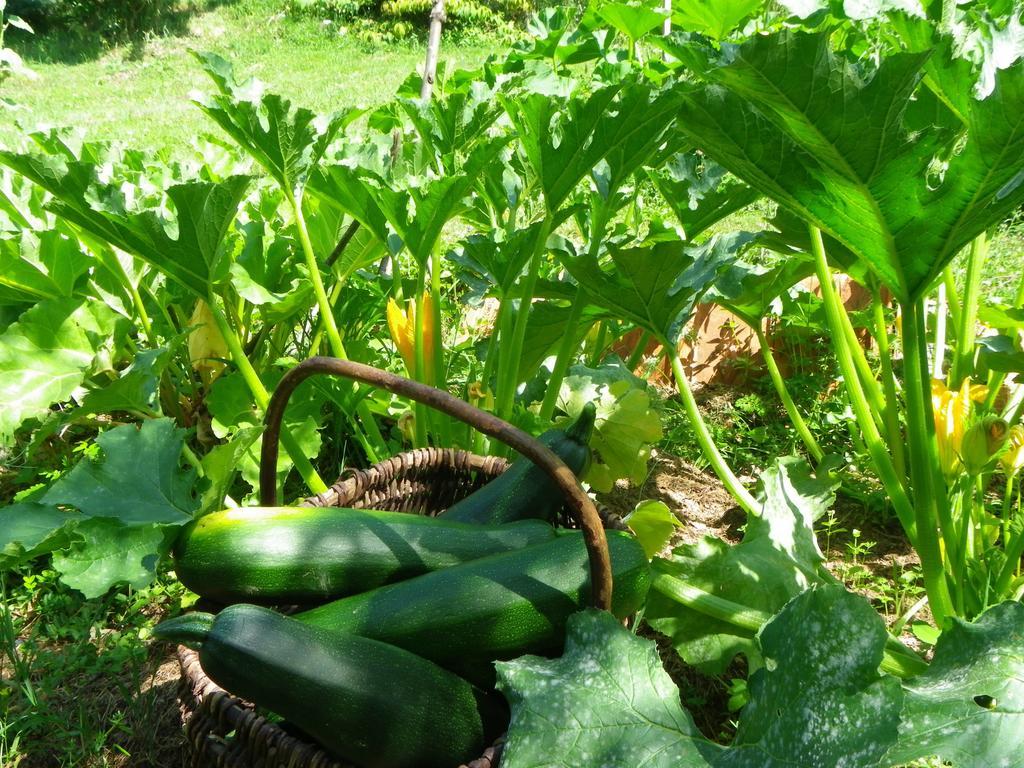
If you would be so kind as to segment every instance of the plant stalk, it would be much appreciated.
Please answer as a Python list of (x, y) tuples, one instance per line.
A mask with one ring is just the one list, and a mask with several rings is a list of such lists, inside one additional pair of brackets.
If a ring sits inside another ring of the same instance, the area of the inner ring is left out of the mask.
[(561, 340), (553, 368), (539, 413), (541, 420), (546, 421), (551, 421), (557, 403), (561, 385), (572, 361), (577, 348), (577, 330), (583, 310), (589, 300), (587, 292), (582, 286), (578, 286), (573, 300), (565, 332)]
[[(348, 359), (334, 316), (332, 303), (327, 295), (320, 273), (302, 209), (301, 200), (296, 193), (292, 192), (288, 196), (294, 217), (304, 258), (317, 301), (319, 311), (332, 353), (337, 358)], [(360, 401), (355, 407), (370, 442), (364, 445), (371, 463), (377, 462), (386, 444), (376, 422), (365, 401)]]
[(633, 351), (626, 362), (627, 369), (632, 373), (637, 368), (644, 358), (646, 352), (646, 348), (650, 340), (651, 336), (649, 331), (643, 330), (639, 336)]
[(946, 317), (948, 310), (947, 291), (944, 283), (939, 283), (936, 293), (936, 302), (933, 351), (934, 357), (931, 366), (931, 377), (934, 379), (945, 380), (943, 369), (946, 344)]
[[(207, 300), (212, 315), (226, 343), (239, 372), (261, 411), (265, 412), (270, 402), (270, 396), (252, 365), (246, 356), (237, 335), (229, 324), (212, 291)], [(287, 428), (282, 424), (280, 438), (281, 442), (297, 470), (311, 492), (317, 494), (325, 492), (328, 488)]]
[(809, 225), (812, 249), (828, 322), (832, 335), (832, 343), (855, 417), (862, 433), (865, 445), (881, 481), (912, 544), (916, 542), (916, 521), (914, 512), (886, 446), (876, 426), (875, 417), (865, 396), (847, 340), (839, 307), (840, 303), (827, 262), (821, 232), (816, 226)]
[(754, 498), (739, 481), (720, 453), (700, 413), (681, 362), (672, 345), (666, 339), (661, 339), (666, 355), (669, 359), (683, 405), (701, 450), (716, 474), (733, 497), (746, 513), (756, 515), (760, 509)]
[[(690, 584), (670, 574), (661, 572), (655, 564), (651, 588), (671, 599), (701, 614), (755, 634), (771, 619), (772, 615), (712, 594)], [(891, 634), (887, 634), (880, 670), (902, 678), (912, 677), (928, 669), (928, 664)]]
[[(951, 266), (947, 265), (944, 269), (942, 275), (942, 283), (945, 289), (948, 312), (949, 312), (953, 333), (957, 334), (959, 330), (961, 319), (961, 304), (959, 294), (956, 285), (955, 276)], [(955, 338), (954, 342), (959, 347), (959, 338)], [(947, 324), (947, 333), (950, 327)]]
[(880, 362), (880, 373), (887, 407), (885, 412), (887, 437), (895, 471), (902, 484), (906, 488), (907, 469), (904, 442), (899, 415), (899, 400), (895, 375), (892, 364), (891, 351), (885, 314), (880, 290), (876, 285), (873, 293), (872, 304), (875, 329), (875, 339), (878, 346)]
[(770, 377), (775, 388), (793, 425), (815, 463), (820, 462), (824, 454), (808, 427), (790, 394), (777, 364), (768, 339), (759, 321), (754, 328)]
[(982, 233), (972, 241), (969, 252), (956, 352), (951, 383), (956, 386), (973, 373), (973, 364), (975, 352), (975, 335), (982, 270), (987, 256), (988, 246), (986, 234)]
[(917, 534), (915, 545), (921, 559), (923, 576), (931, 608), (938, 626), (944, 629), (955, 612), (945, 573), (938, 532), (941, 525), (948, 553), (956, 541), (946, 488), (939, 461), (934, 419), (931, 406), (931, 385), (928, 374), (923, 298), (902, 303), (902, 338), (904, 354), (904, 398), (906, 403), (907, 433)]
[(504, 375), (499, 385), (496, 397), (496, 415), (507, 420), (511, 414), (519, 382), (518, 377), (519, 361), (522, 356), (523, 348), (528, 322), (529, 312), (532, 302), (548, 237), (551, 231), (553, 223), (552, 213), (547, 213), (542, 221), (520, 296), (519, 307), (508, 348), (504, 349), (504, 338), (502, 352), (506, 362)]
[[(425, 277), (421, 269), (419, 275), (414, 307), (414, 363), (415, 369), (411, 375), (413, 379), (425, 384), (433, 384), (427, 380), (426, 369), (424, 313)], [(422, 403), (417, 401), (414, 405), (415, 419), (415, 447), (419, 448), (426, 447), (428, 443), (427, 432), (427, 422), (430, 417), (427, 407)]]
[[(431, 383), (439, 389), (447, 391), (447, 382), (444, 365), (444, 352), (442, 326), (441, 297), (441, 258), (440, 245), (438, 241), (431, 251), (431, 272), (430, 276), (432, 297), (431, 308), (432, 312), (433, 352), (433, 362), (435, 381)], [(452, 447), (451, 420), (446, 414), (437, 414), (440, 424), (440, 441), (443, 447)]]

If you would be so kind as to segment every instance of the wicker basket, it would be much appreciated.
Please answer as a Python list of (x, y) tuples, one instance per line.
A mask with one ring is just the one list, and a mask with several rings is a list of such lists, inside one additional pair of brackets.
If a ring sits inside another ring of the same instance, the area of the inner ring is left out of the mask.
[[(299, 734), (260, 715), (252, 705), (226, 692), (204, 674), (196, 652), (179, 645), (178, 657), (181, 668), (179, 702), (189, 756), (187, 764), (196, 768), (349, 768)], [(329, 490), (300, 502), (307, 506), (366, 508), (435, 515), (465, 497), (507, 469), (509, 465), (504, 459), (456, 450), (427, 448), (406, 452), (362, 470), (347, 470)], [(447, 402), (447, 396), (424, 387), (362, 365), (315, 357), (292, 370), (281, 382), (268, 411), (261, 469), (276, 467), (277, 434), (285, 404), (295, 385), (312, 373), (340, 373), (413, 397), (449, 413), (467, 404)], [(478, 758), (459, 768), (498, 768), (503, 737)], [(265, 506), (277, 503), (273, 470), (262, 474), (261, 501)], [(590, 508), (604, 527), (626, 530), (621, 519), (605, 510)], [(485, 425), (478, 420), (471, 423), (504, 440), (507, 425), (496, 420)], [(591, 536), (585, 536), (595, 569)], [(592, 534), (592, 519), (580, 526)], [(564, 523), (574, 525), (576, 516), (568, 516)], [(479, 419), (462, 413), (456, 417)], [(434, 402), (438, 397), (446, 401), (444, 405)], [(595, 591), (595, 605), (602, 600)]]

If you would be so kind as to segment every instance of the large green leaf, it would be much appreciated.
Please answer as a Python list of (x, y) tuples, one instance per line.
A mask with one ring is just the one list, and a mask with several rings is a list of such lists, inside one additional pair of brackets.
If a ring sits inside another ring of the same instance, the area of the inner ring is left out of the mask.
[[(678, 126), (701, 148), (749, 184), (827, 232), (865, 261), (901, 302), (919, 296), (961, 248), (1024, 201), (1024, 65), (998, 73), (994, 94), (983, 101), (969, 100), (960, 119), (918, 85), (924, 76), (929, 53), (889, 55), (873, 73), (849, 63), (829, 47), (828, 36), (786, 33), (754, 38), (721, 59), (690, 44), (676, 51), (711, 84), (690, 90)], [(934, 52), (932, 65), (969, 89), (965, 68), (941, 51)]]
[(567, 270), (587, 291), (593, 302), (632, 322), (671, 344), (677, 341), (695, 306), (719, 274), (753, 238), (749, 235), (741, 233), (715, 238), (701, 245), (687, 245), (678, 239), (662, 240), (632, 248), (610, 248), (611, 268), (606, 270), (594, 259), (585, 254), (577, 256), (564, 251), (558, 252)]
[(27, 419), (44, 415), (52, 404), (66, 401), (82, 383), (102, 350), (109, 348), (120, 333), (118, 316), (106, 306), (98, 302), (78, 299), (62, 299), (42, 302), (26, 312), (0, 336), (0, 432), (0, 445), (8, 443), (20, 425)]
[[(242, 431), (253, 439), (243, 439), (244, 448), (239, 446), (236, 465), (244, 480), (253, 488), (258, 488), (262, 434), (252, 436), (251, 428), (262, 426), (262, 418), (253, 401), (251, 393), (242, 376), (236, 372), (219, 377), (214, 383), (206, 400), (212, 419), (212, 429), (219, 438), (232, 437)], [(313, 460), (318, 455), (321, 444), (319, 429), (324, 402), (321, 392), (316, 386), (302, 389), (291, 399), (282, 422), (289, 430), (305, 456)], [(277, 466), (278, 486), (282, 484), (294, 465), (284, 451), (280, 451)], [(264, 375), (263, 381), (268, 390), (272, 391), (282, 375), (281, 371), (271, 370)]]
[(237, 259), (230, 266), (231, 285), (241, 297), (252, 304), (259, 306), (262, 317), (267, 323), (277, 323), (293, 318), (296, 313), (309, 309), (316, 301), (305, 265), (301, 260), (293, 257), (299, 247), (293, 239), (269, 232), (265, 221), (252, 221), (241, 227), (245, 235), (245, 244)]
[[(814, 535), (813, 524), (832, 504), (837, 483), (831, 479), (813, 477), (806, 461), (793, 457), (778, 458), (762, 475), (760, 499), (762, 503), (760, 514), (749, 516), (743, 539), (737, 546), (709, 536), (694, 544), (684, 544), (674, 550), (670, 560), (655, 559), (655, 572), (768, 616), (777, 612), (787, 601), (814, 585), (835, 582), (826, 570)], [(649, 595), (645, 616), (651, 626), (669, 636), (685, 661), (710, 673), (721, 674), (737, 653), (755, 654), (754, 631), (707, 615), (655, 589)]]
[(878, 673), (887, 636), (884, 623), (865, 598), (846, 591), (842, 586), (818, 586), (794, 598), (759, 633), (758, 641), (766, 666), (753, 674), (749, 681), (750, 702), (743, 709), (732, 746), (714, 765), (724, 768), (780, 768), (797, 764), (826, 768), (878, 765), (896, 739), (903, 696), (898, 678)]
[(32, 558), (66, 546), (70, 543), (71, 530), (83, 517), (77, 513), (60, 510), (53, 506), (34, 502), (22, 502), (0, 508), (0, 570), (14, 567)]
[(448, 254), (449, 259), (455, 266), (456, 275), (469, 284), (483, 288), (481, 293), (492, 290), (500, 297), (508, 296), (523, 273), (532, 253), (536, 250), (537, 239), (542, 229), (540, 221), (507, 234), (499, 228), (486, 234), (470, 235), (456, 250)]
[(1019, 768), (1024, 765), (1024, 605), (1018, 602), (1005, 602), (988, 610), (972, 624), (954, 618), (952, 627), (942, 634), (936, 646), (933, 660), (928, 670), (905, 684), (907, 694), (899, 740), (888, 756), (890, 763), (898, 764), (936, 755), (956, 765), (1000, 766)]
[(139, 351), (129, 367), (114, 381), (101, 388), (91, 389), (82, 402), (82, 412), (99, 414), (123, 411), (151, 416), (158, 414), (160, 409), (158, 399), (160, 378), (172, 358), (173, 350), (170, 346)]
[(23, 155), (0, 150), (0, 161), (46, 189), (56, 198), (49, 204), (53, 211), (90, 235), (135, 255), (197, 295), (206, 299), (211, 284), (227, 277), (228, 259), (222, 245), (248, 187), (249, 177), (233, 176), (217, 183), (195, 182), (170, 186), (165, 194), (175, 214), (171, 219), (152, 209), (132, 214), (125, 211), (123, 198), (118, 191), (99, 183), (101, 169), (90, 163), (40, 155)]
[(585, 98), (581, 97), (565, 100), (543, 94), (535, 93), (517, 96), (502, 95), (502, 101), (514, 125), (524, 154), (544, 193), (545, 204), (549, 212), (557, 210), (581, 180), (587, 176), (604, 154), (606, 147), (598, 146), (592, 138), (619, 89), (615, 84), (598, 90)]
[(778, 297), (814, 272), (813, 262), (795, 255), (778, 260), (769, 266), (751, 264), (741, 261), (733, 262), (705, 296), (706, 300), (720, 305), (736, 315), (751, 327), (758, 327)]
[(879, 765), (896, 738), (903, 696), (898, 679), (878, 672), (886, 637), (884, 624), (865, 599), (832, 585), (809, 590), (788, 603), (759, 633), (760, 651), (771, 664), (755, 672), (749, 681), (750, 700), (741, 713), (734, 743), (726, 748), (708, 741), (699, 733), (689, 713), (681, 707), (677, 688), (662, 667), (654, 642), (634, 636), (607, 613), (588, 610), (569, 618), (564, 656), (553, 660), (530, 656), (496, 664), (500, 688), (512, 706), (512, 719), (501, 763), (512, 768), (590, 768), (635, 765), (653, 768), (775, 768), (798, 765), (832, 768)]
[(398, 104), (413, 124), (419, 136), (442, 161), (446, 168), (453, 168), (456, 152), (469, 153), (486, 135), (487, 131), (501, 113), (500, 106), (494, 96), (494, 89), (481, 79), (466, 82), (455, 88), (446, 87), (441, 95), (427, 100), (416, 98), (399, 99)]
[(300, 193), (311, 170), (319, 161), (336, 134), (360, 115), (362, 111), (354, 109), (322, 118), (305, 108), (293, 108), (290, 102), (275, 94), (265, 93), (263, 84), (255, 80), (237, 83), (230, 63), (213, 53), (195, 53), (205, 70), (217, 86), (219, 93), (197, 99), (195, 103), (265, 169), (288, 194)]
[(241, 427), (225, 442), (216, 446), (203, 456), (202, 463), (205, 485), (201, 495), (200, 513), (207, 513), (221, 509), (239, 470), (240, 465), (262, 432), (262, 426)]
[(423, 264), (428, 261), (447, 223), (466, 209), (468, 197), (484, 167), (490, 164), (507, 141), (502, 138), (479, 145), (458, 172), (438, 178), (414, 177), (409, 185), (402, 188), (366, 169), (347, 166), (330, 166), (314, 180), (311, 189), (324, 200), (337, 206), (365, 226), (382, 242), (387, 242), (389, 229), (395, 232), (418, 262)]
[(647, 84), (626, 80), (605, 117), (598, 124), (592, 141), (596, 148), (604, 148), (603, 159), (609, 170), (607, 181), (599, 187), (605, 196), (618, 191), (640, 167), (647, 164), (658, 165), (663, 158), (679, 150), (685, 139), (681, 133), (669, 130), (675, 119), (682, 101), (680, 89), (656, 89)]
[(574, 365), (563, 381), (559, 392), (558, 405), (574, 420), (588, 402), (597, 406), (595, 431), (590, 441), (593, 457), (585, 479), (599, 492), (609, 492), (617, 480), (626, 478), (638, 485), (644, 481), (652, 447), (663, 437), (659, 414), (652, 407), (646, 383), (634, 376), (621, 361), (612, 360), (595, 369)]
[(641, 6), (615, 2), (606, 2), (598, 6), (596, 13), (600, 18), (634, 42), (638, 40), (646, 34), (662, 26), (667, 17), (663, 11)]
[(105, 455), (100, 462), (83, 460), (50, 488), (42, 499), (44, 503), (71, 506), (91, 517), (114, 518), (126, 525), (143, 526), (149, 524), (183, 524), (190, 520), (197, 506), (192, 490), (195, 480), (194, 470), (183, 471), (179, 466), (185, 431), (177, 429), (169, 418), (143, 421), (141, 427), (123, 425), (103, 433), (95, 439)]
[(34, 303), (40, 300), (66, 298), (72, 295), (79, 277), (88, 271), (92, 258), (84, 252), (77, 242), (54, 230), (35, 233), (25, 229), (16, 237), (0, 238), (0, 305)]
[(678, 154), (649, 176), (682, 227), (687, 239), (691, 241), (722, 219), (751, 204), (761, 196), (757, 191), (727, 173), (723, 167), (707, 158), (701, 158), (696, 152), (684, 152)]
[(587, 96), (564, 99), (536, 93), (501, 97), (515, 128), (524, 154), (544, 193), (545, 204), (549, 212), (557, 211), (579, 182), (592, 173), (602, 159), (610, 165), (609, 192), (613, 192), (658, 149), (681, 101), (681, 94), (673, 89), (658, 91), (647, 85), (628, 80), (600, 88)]
[(720, 40), (732, 33), (743, 20), (761, 8), (764, 0), (674, 0), (672, 7), (672, 22), (683, 30), (699, 33)]
[(568, 7), (543, 7), (526, 20), (526, 38), (516, 43), (508, 59), (509, 65), (513, 65), (520, 60), (530, 58), (555, 61), (565, 64), (574, 64), (598, 59), (606, 52), (608, 43), (613, 36), (603, 30), (595, 29), (586, 15), (579, 25), (575, 23), (575, 14)]
[(138, 588), (144, 587), (153, 579), (161, 552), (165, 547), (167, 532), (159, 525), (126, 525), (114, 519), (91, 518), (80, 523), (75, 531), (80, 540), (73, 542), (68, 549), (56, 551), (53, 557), (54, 568), (60, 573), (63, 582), (83, 593), (87, 599), (102, 596), (110, 587), (123, 582)]
[(690, 714), (681, 707), (678, 690), (663, 668), (653, 643), (630, 634), (609, 613), (588, 610), (569, 617), (563, 656), (553, 660), (528, 655), (510, 662), (497, 662), (498, 686), (512, 706), (512, 718), (501, 764), (507, 768), (596, 768), (600, 766), (690, 767), (711, 765), (713, 756), (723, 748), (703, 739)]

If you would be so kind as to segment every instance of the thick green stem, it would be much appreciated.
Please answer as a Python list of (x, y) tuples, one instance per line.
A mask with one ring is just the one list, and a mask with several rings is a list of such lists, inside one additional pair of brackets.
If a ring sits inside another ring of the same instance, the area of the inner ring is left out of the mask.
[(768, 339), (759, 322), (754, 328), (770, 377), (790, 419), (793, 425), (808, 451), (816, 463), (821, 461), (824, 454), (814, 438), (789, 392), (775, 359)]
[[(489, 341), (481, 379), (482, 388), (484, 392), (493, 391), (491, 382), (496, 370), (500, 381), (501, 375), (501, 364), (505, 364), (505, 358), (498, 353), (498, 341), (508, 330), (507, 318), (509, 313), (509, 304), (506, 296), (501, 296), (500, 301)], [(489, 450), (487, 437), (477, 430), (473, 437), (474, 453), (481, 454)]]
[(665, 352), (671, 365), (681, 399), (689, 421), (694, 431), (699, 446), (714, 471), (733, 497), (748, 514), (757, 514), (759, 508), (755, 499), (742, 485), (718, 450), (708, 429), (700, 413), (678, 354), (674, 354), (674, 346), (665, 339), (661, 339)]
[[(334, 356), (343, 359), (348, 359), (334, 316), (332, 303), (327, 294), (320, 273), (302, 209), (301, 200), (296, 193), (288, 194), (311, 284), (314, 290), (322, 323), (326, 331), (329, 345)], [(378, 426), (368, 406), (363, 400), (355, 407), (369, 441), (362, 446), (367, 452), (369, 461), (373, 463), (379, 460), (379, 455), (386, 445)]]
[(944, 360), (946, 345), (946, 317), (948, 310), (948, 306), (946, 286), (940, 282), (936, 294), (936, 303), (933, 352), (934, 356), (931, 366), (931, 375), (933, 379), (944, 380)]
[(1024, 555), (1024, 528), (1018, 528), (1016, 535), (1004, 543), (1005, 562), (996, 581), (995, 590), (997, 599), (1007, 596), (1019, 567), (1022, 555)]
[[(447, 392), (447, 382), (444, 364), (444, 352), (442, 328), (441, 295), (441, 254), (439, 242), (435, 244), (431, 252), (431, 287), (432, 299), (431, 304), (433, 344), (433, 364), (435, 379), (433, 386)], [(440, 424), (440, 440), (443, 447), (452, 447), (451, 423), (450, 419), (446, 414), (437, 414)]]
[(626, 362), (627, 369), (632, 373), (642, 361), (646, 353), (646, 349), (651, 337), (650, 331), (643, 330), (638, 338), (633, 351)]
[(1013, 496), (1015, 473), (1007, 474), (1006, 480), (1000, 518), (1001, 518), (1001, 532), (1004, 549), (1009, 539), (1009, 523), (1010, 509)]
[(295, 220), (300, 242), (309, 276), (310, 282), (313, 287), (316, 298), (321, 320), (324, 326), (330, 347), (333, 355), (342, 359), (348, 359), (320, 273), (302, 210), (301, 200), (293, 193), (289, 199)]
[[(212, 293), (207, 300), (212, 315), (226, 343), (239, 372), (261, 411), (266, 411), (270, 400), (270, 396), (245, 354), (237, 335), (230, 326), (214, 295)], [(298, 472), (302, 477), (310, 491), (315, 494), (324, 492), (328, 488), (287, 428), (282, 425), (280, 440)]]
[[(772, 618), (771, 614), (748, 607), (727, 599), (714, 595), (668, 573), (660, 572), (655, 560), (651, 589), (701, 614), (726, 623), (739, 629), (755, 634)], [(927, 670), (927, 663), (891, 635), (887, 635), (883, 658), (880, 667), (883, 671), (906, 679)]]
[(502, 353), (508, 362), (505, 368), (505, 377), (499, 384), (496, 400), (496, 415), (507, 420), (511, 414), (518, 385), (519, 361), (522, 355), (530, 310), (546, 246), (547, 239), (552, 227), (552, 216), (549, 212), (545, 217), (540, 226), (534, 250), (529, 261), (528, 271), (520, 293), (519, 308), (509, 344), (507, 350), (502, 339)]
[[(961, 320), (961, 304), (952, 267), (947, 265), (944, 269), (942, 275), (942, 283), (945, 289), (947, 306), (950, 317), (953, 333), (958, 334)], [(959, 336), (954, 341), (955, 346), (959, 347)], [(947, 326), (947, 333), (950, 327)]]
[[(425, 339), (424, 314), (424, 304), (425, 278), (422, 269), (418, 277), (414, 314), (414, 363), (415, 369), (410, 377), (425, 384), (432, 384), (426, 374), (426, 358), (424, 345)], [(421, 448), (427, 446), (427, 421), (429, 417), (429, 412), (425, 404), (417, 401), (414, 406), (415, 414), (415, 447)]]
[(822, 296), (831, 333), (833, 347), (856, 420), (861, 430), (867, 450), (898, 517), (913, 544), (916, 539), (916, 524), (914, 511), (885, 444), (877, 428), (875, 419), (862, 387), (843, 327), (840, 303), (827, 262), (820, 230), (812, 225), (809, 227), (818, 280), (821, 286)]
[(887, 404), (882, 394), (881, 389), (868, 361), (864, 350), (854, 328), (844, 304), (837, 300), (836, 307), (846, 341), (846, 345), (852, 357), (861, 387), (868, 401), (871, 412), (880, 431), (884, 427)]
[(882, 303), (882, 293), (877, 287), (871, 299), (871, 308), (874, 315), (874, 340), (879, 346), (879, 358), (881, 363), (882, 386), (886, 396), (886, 433), (889, 438), (889, 445), (894, 467), (905, 489), (907, 485), (906, 462), (906, 453), (903, 446), (903, 431), (900, 425), (899, 414), (899, 396), (896, 389), (896, 375), (893, 369), (892, 352), (889, 345), (889, 327), (886, 321), (886, 310)]
[[(319, 355), (319, 350), (325, 331), (325, 325), (322, 319), (317, 324), (317, 326), (309, 346), (308, 355), (311, 357)], [(335, 306), (340, 296), (343, 286), (343, 282), (339, 281), (333, 285), (329, 298), (329, 302), (332, 308)]]
[(585, 289), (578, 285), (571, 308), (565, 331), (561, 340), (554, 365), (540, 410), (539, 415), (542, 421), (550, 421), (552, 417), (556, 406), (561, 385), (577, 350), (577, 328), (584, 309), (589, 299)]
[(756, 634), (764, 624), (772, 618), (772, 614), (745, 606), (727, 599), (711, 594), (676, 577), (665, 573), (659, 573), (656, 564), (651, 583), (651, 589), (657, 591), (679, 603), (704, 615), (727, 623), (733, 626)]
[(887, 406), (885, 413), (886, 421), (886, 430), (895, 471), (906, 488), (907, 469), (903, 438), (899, 415), (899, 400), (895, 375), (892, 364), (891, 352), (884, 307), (882, 302), (880, 290), (876, 287), (873, 293), (872, 305), (875, 330), (875, 339), (878, 346), (880, 362), (880, 373)]
[(954, 612), (953, 604), (945, 574), (938, 533), (940, 525), (948, 550), (956, 541), (944, 479), (942, 475), (931, 405), (931, 387), (927, 365), (923, 299), (901, 303), (903, 318), (902, 324), (907, 434), (917, 532), (915, 547), (921, 559), (924, 582), (933, 614), (939, 627), (944, 629)]
[(953, 369), (952, 383), (955, 387), (965, 378), (973, 373), (975, 348), (975, 335), (978, 307), (978, 295), (980, 290), (982, 270), (985, 262), (988, 248), (986, 235), (982, 233), (972, 241), (968, 257), (964, 294), (962, 304), (956, 352)]

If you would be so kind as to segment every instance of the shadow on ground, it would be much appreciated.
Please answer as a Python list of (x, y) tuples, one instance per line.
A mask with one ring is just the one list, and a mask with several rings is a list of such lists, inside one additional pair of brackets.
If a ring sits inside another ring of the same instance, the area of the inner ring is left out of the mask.
[(34, 27), (35, 35), (10, 28), (4, 42), (19, 53), (30, 64), (78, 64), (96, 60), (114, 46), (125, 46), (125, 59), (137, 60), (142, 58), (149, 42), (155, 38), (182, 36), (188, 33), (190, 21), (196, 14), (233, 3), (235, 0), (144, 0), (132, 3), (109, 0), (100, 0), (96, 12), (73, 17), (64, 17), (43, 10), (48, 6), (36, 0), (8, 3), (8, 12), (22, 16)]

